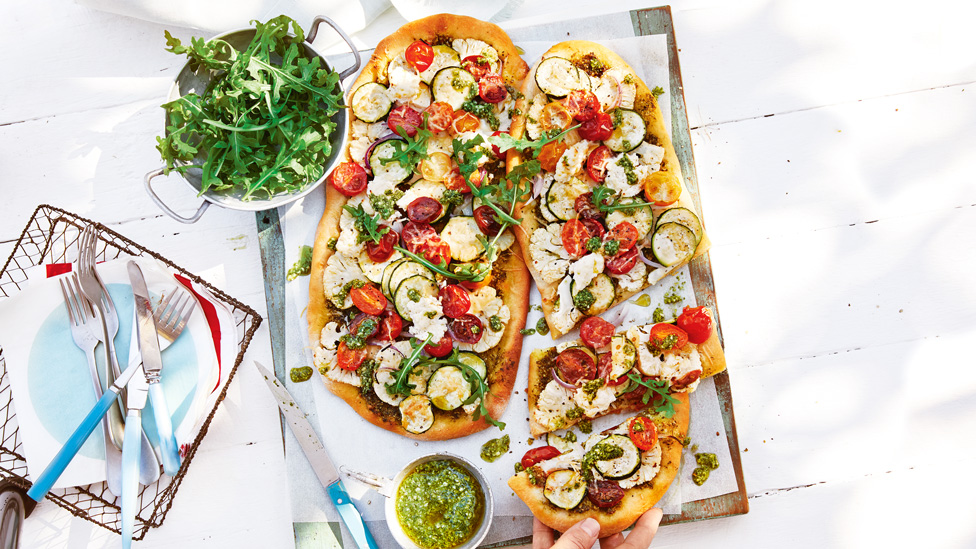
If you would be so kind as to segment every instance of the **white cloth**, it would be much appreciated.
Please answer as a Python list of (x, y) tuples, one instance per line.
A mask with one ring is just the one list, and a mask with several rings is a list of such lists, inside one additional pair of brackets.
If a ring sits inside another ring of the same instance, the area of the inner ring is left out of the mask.
[(469, 16), (488, 21), (497, 22), (509, 19), (514, 11), (522, 4), (524, 0), (489, 1), (479, 0), (391, 0), (392, 4), (404, 18), (411, 21), (435, 14), (442, 13), (450, 13)]

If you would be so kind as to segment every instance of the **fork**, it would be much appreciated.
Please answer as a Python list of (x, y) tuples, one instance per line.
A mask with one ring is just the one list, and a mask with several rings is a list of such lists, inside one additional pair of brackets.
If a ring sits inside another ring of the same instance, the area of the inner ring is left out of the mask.
[[(86, 299), (82, 295), (76, 272), (67, 285), (63, 277), (60, 282), (65, 304), (68, 314), (72, 337), (75, 343), (86, 355), (93, 383), (96, 399), (100, 399), (102, 395), (102, 388), (95, 361), (94, 351), (99, 341), (95, 334), (95, 315)], [(110, 491), (117, 496), (121, 495), (121, 453), (112, 442), (107, 418), (103, 418), (101, 422), (103, 431), (106, 461), (106, 482)]]

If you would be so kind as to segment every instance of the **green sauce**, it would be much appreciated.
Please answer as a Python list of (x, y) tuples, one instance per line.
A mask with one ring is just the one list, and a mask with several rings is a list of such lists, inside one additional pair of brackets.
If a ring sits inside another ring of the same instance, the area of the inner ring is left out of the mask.
[(485, 497), (477, 481), (462, 465), (448, 460), (436, 460), (420, 464), (404, 478), (397, 491), (395, 503), (398, 521), (409, 538), (423, 549), (450, 549), (466, 543), (476, 532), (484, 515)]
[(482, 446), (480, 455), (483, 460), (487, 462), (493, 462), (503, 455), (508, 452), (510, 444), (509, 435), (504, 435), (503, 437), (489, 440), (484, 444)]
[(711, 470), (717, 469), (719, 466), (717, 456), (713, 453), (696, 453), (695, 456), (698, 467), (692, 472), (692, 479), (695, 484), (700, 486), (704, 484), (709, 477)]
[(306, 245), (301, 247), (299, 259), (296, 262), (289, 270), (286, 275), (287, 280), (290, 281), (294, 280), (300, 276), (308, 276), (311, 271), (312, 253), (313, 249), (309, 246)]
[(312, 367), (304, 366), (306, 367), (292, 368), (290, 371), (290, 378), (292, 382), (303, 382), (308, 380), (312, 377), (313, 371)]
[(545, 318), (540, 318), (537, 322), (535, 330), (538, 334), (542, 335), (546, 335), (550, 332), (548, 325), (545, 320)]

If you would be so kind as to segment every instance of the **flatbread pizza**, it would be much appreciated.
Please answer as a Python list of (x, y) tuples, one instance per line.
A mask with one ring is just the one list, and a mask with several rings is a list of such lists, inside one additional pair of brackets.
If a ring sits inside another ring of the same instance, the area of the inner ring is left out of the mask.
[(510, 128), (516, 88), (529, 70), (509, 38), (499, 27), (464, 16), (436, 15), (407, 24), (381, 42), (348, 93), (351, 124), (345, 159), (331, 174), (326, 189), (326, 210), (318, 227), (313, 254), (308, 321), (316, 365), (327, 387), (373, 424), (415, 439), (438, 440), (464, 436), (496, 424), (510, 397), (518, 367), (531, 280), (507, 218), (497, 213), (515, 205), (506, 200), (505, 160), (488, 145), (484, 137)]

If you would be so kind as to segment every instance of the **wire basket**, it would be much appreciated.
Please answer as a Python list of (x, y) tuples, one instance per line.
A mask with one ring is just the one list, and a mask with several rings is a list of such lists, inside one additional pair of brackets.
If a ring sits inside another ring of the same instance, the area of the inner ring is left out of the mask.
[[(15, 294), (28, 284), (27, 269), (36, 265), (69, 262), (77, 257), (78, 240), (84, 227), (91, 224), (97, 229), (99, 242), (96, 246), (96, 260), (100, 262), (127, 256), (150, 256), (164, 263), (187, 278), (207, 288), (215, 299), (230, 307), (240, 336), (238, 352), (228, 378), (195, 439), (186, 451), (182, 466), (175, 477), (161, 476), (157, 482), (141, 487), (140, 498), (133, 539), (142, 540), (149, 528), (161, 526), (171, 506), (177, 491), (202, 440), (208, 430), (218, 406), (223, 401), (251, 340), (262, 320), (257, 312), (171, 261), (100, 224), (52, 206), (42, 204), (35, 211), (0, 273), (0, 301)], [(105, 482), (51, 491), (46, 497), (76, 516), (83, 518), (114, 532), (120, 533), (121, 521), (120, 499), (110, 492)], [(1, 477), (26, 490), (32, 485), (27, 479), (28, 470), (22, 451), (12, 393), (3, 352), (0, 347), (0, 471)]]

